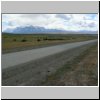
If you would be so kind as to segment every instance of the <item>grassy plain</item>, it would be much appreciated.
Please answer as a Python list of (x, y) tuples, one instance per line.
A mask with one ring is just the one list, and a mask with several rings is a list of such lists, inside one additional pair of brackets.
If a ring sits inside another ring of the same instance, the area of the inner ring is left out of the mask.
[(77, 34), (66, 34), (68, 35), (64, 34), (13, 34), (3, 33), (2, 36), (2, 51), (12, 50), (13, 52), (13, 49), (19, 49), (20, 52), (20, 48), (24, 48), (24, 49), (26, 48), (39, 46), (56, 45), (54, 44), (64, 43), (75, 42), (88, 40), (97, 38), (97, 36), (95, 35), (90, 35), (84, 34), (86, 35), (80, 34), (81, 35)]

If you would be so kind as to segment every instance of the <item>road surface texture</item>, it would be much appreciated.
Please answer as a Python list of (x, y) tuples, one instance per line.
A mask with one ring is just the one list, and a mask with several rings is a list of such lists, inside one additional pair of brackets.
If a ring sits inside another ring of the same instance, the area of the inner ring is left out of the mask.
[(77, 47), (83, 45), (94, 42), (95, 41), (97, 40), (91, 40), (89, 41), (82, 42), (70, 43), (62, 45), (52, 46), (53, 47), (48, 47), (37, 49), (30, 50), (17, 52), (13, 53), (5, 54), (2, 55), (2, 68), (5, 68), (17, 65), (23, 63), (33, 60), (35, 60), (46, 56), (61, 52), (67, 50)]
[(77, 56), (85, 50), (90, 46), (96, 43), (98, 41), (96, 40), (88, 40), (90, 41), (80, 42), (70, 43), (62, 45), (52, 46), (53, 47), (48, 47), (37, 49), (30, 50), (18, 52), (5, 54), (2, 55), (2, 85), (5, 86), (36, 86), (40, 85), (41, 80), (45, 80), (46, 76), (51, 74), (54, 73), (54, 72), (68, 61), (72, 59)]

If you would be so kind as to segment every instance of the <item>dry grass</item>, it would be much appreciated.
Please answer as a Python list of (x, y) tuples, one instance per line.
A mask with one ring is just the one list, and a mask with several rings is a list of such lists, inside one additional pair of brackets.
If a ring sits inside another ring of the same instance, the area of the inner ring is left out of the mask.
[(97, 45), (93, 45), (95, 46), (92, 46), (85, 51), (80, 55), (74, 59), (74, 60), (67, 63), (66, 64), (66, 65), (61, 68), (55, 73), (51, 75), (48, 76), (46, 80), (41, 83), (42, 85), (57, 86), (97, 86), (98, 84), (98, 52), (97, 52), (98, 50)]
[[(87, 35), (61, 35), (57, 34), (56, 36), (55, 34), (53, 35), (48, 34), (50, 35), (43, 35), (39, 34), (41, 35), (37, 34), (39, 35), (34, 34), (36, 35), (29, 34), (31, 35), (20, 34), (22, 35), (14, 34), (2, 34), (2, 50), (4, 51), (11, 50), (19, 48), (20, 51), (20, 48), (26, 48), (31, 47), (45, 45), (43, 46), (48, 45), (55, 44), (64, 43), (75, 42), (79, 41), (83, 41), (97, 38), (98, 37)], [(24, 38), (25, 42), (22, 41)], [(48, 40), (45, 40), (46, 39)], [(38, 41), (39, 40), (41, 41)]]

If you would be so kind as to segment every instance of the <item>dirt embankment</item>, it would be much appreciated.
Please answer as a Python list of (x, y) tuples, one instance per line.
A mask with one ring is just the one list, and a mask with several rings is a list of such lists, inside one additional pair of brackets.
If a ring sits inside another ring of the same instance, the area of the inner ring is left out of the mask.
[(92, 46), (87, 49), (77, 57), (73, 59), (74, 60), (68, 62), (61, 68), (56, 71), (57, 72), (53, 74), (48, 76), (46, 80), (41, 83), (42, 85), (46, 85), (46, 86), (50, 85), (55, 86), (97, 86), (98, 84), (98, 46), (96, 45), (94, 45)]
[[(49, 85), (58, 85), (60, 84), (63, 85), (68, 85), (70, 84), (60, 81), (66, 79), (67, 81), (67, 78), (62, 79), (62, 78), (66, 76), (64, 72), (64, 76), (63, 77), (63, 73), (60, 78), (61, 80), (59, 81), (58, 79), (59, 77), (55, 79), (55, 82), (59, 84), (57, 84), (52, 84), (51, 79), (49, 79), (49, 81), (48, 78), (49, 76), (54, 74), (68, 62), (73, 60), (75, 58), (81, 54), (90, 47), (90, 46), (96, 44), (94, 43), (91, 44), (88, 44), (84, 46), (79, 46), (81, 47), (76, 48), (66, 51), (53, 55), (40, 59), (33, 61), (32, 61), (28, 63), (22, 64), (9, 68), (2, 70), (2, 85), (5, 86), (32, 86)], [(80, 70), (80, 74), (79, 75), (81, 74), (81, 69), (77, 68), (74, 67), (76, 66), (72, 67), (76, 70)], [(75, 72), (74, 74), (71, 75), (74, 75), (73, 78), (74, 79), (76, 71)], [(46, 81), (48, 80), (49, 82), (49, 83)], [(72, 71), (68, 72), (69, 73)], [(60, 83), (64, 83), (62, 84)], [(78, 85), (77, 83), (76, 85)]]

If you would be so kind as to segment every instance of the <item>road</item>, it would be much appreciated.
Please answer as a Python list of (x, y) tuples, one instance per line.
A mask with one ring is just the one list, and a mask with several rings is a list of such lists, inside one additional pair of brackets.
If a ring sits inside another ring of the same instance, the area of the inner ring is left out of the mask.
[(91, 43), (95, 42), (98, 40), (96, 39), (97, 40), (92, 40), (81, 42), (69, 43), (61, 45), (47, 47), (41, 48), (30, 50), (17, 52), (5, 54), (2, 55), (2, 69), (3, 69), (17, 65), (25, 63), (31, 61), (41, 58), (51, 55), (62, 52), (66, 50), (67, 50), (77, 47)]

